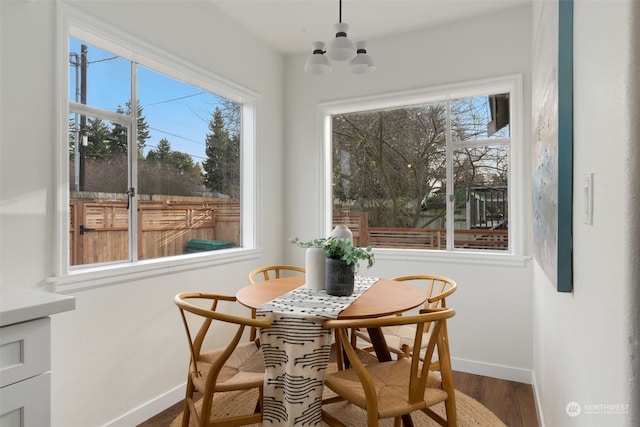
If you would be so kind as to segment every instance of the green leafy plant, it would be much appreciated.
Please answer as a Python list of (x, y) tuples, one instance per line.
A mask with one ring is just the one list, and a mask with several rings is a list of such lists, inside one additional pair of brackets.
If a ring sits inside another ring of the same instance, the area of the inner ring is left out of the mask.
[(346, 264), (350, 266), (355, 275), (359, 267), (359, 261), (367, 261), (367, 268), (373, 267), (375, 261), (373, 252), (371, 246), (363, 248), (352, 245), (348, 239), (336, 238), (331, 237), (327, 238), (319, 238), (310, 240), (305, 242), (300, 241), (298, 237), (292, 237), (288, 240), (300, 247), (307, 248), (313, 247), (316, 248), (322, 248), (328, 258), (343, 260)]
[(324, 238), (319, 238), (310, 240), (305, 242), (301, 241), (298, 237), (290, 237), (289, 240), (291, 243), (295, 244), (300, 247), (304, 248), (308, 248), (312, 247), (317, 248), (323, 248), (324, 242), (328, 239)]

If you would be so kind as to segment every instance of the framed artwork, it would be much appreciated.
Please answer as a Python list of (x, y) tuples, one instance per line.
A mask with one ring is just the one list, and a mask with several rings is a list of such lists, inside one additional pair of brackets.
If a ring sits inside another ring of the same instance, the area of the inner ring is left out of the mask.
[(573, 0), (541, 1), (534, 38), (533, 75), (532, 85), (534, 146), (533, 159), (534, 227), (534, 256), (558, 292), (571, 292), (573, 288), (572, 243), (572, 211), (573, 195), (572, 186), (573, 164)]

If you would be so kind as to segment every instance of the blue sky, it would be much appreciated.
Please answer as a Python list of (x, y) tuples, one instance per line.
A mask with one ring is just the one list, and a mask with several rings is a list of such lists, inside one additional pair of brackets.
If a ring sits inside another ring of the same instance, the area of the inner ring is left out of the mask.
[[(208, 131), (208, 123), (216, 106), (220, 103), (220, 98), (199, 88), (161, 74), (138, 65), (138, 100), (143, 109), (143, 114), (149, 127), (151, 137), (146, 143), (147, 149), (153, 149), (163, 137), (170, 142), (172, 150), (186, 153), (192, 156), (194, 162), (202, 162), (205, 158), (205, 138)], [(119, 105), (124, 107), (130, 96), (130, 61), (88, 44), (87, 95), (87, 104), (104, 110), (115, 111)], [(70, 64), (69, 96), (71, 100), (75, 100), (76, 84), (76, 67)], [(70, 52), (80, 54), (80, 42), (72, 38), (70, 42)]]

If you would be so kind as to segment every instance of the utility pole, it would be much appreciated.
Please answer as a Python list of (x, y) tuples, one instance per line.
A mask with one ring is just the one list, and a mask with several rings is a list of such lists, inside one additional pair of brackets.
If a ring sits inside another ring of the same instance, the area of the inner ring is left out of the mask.
[[(79, 124), (79, 114), (75, 112), (74, 117), (74, 188), (75, 191), (79, 191), (80, 161), (80, 154), (79, 147), (81, 143), (81, 134)], [(79, 68), (80, 64), (79, 55), (74, 52), (69, 54), (69, 63), (75, 67), (75, 95), (74, 100), (77, 104), (80, 100), (79, 75)]]
[[(87, 128), (86, 130), (87, 119), (85, 115), (81, 115), (80, 118), (79, 165), (79, 191), (85, 191), (86, 164), (86, 153), (88, 142)], [(80, 103), (85, 105), (87, 101), (87, 55), (88, 49), (86, 45), (82, 43), (81, 47), (80, 60)]]

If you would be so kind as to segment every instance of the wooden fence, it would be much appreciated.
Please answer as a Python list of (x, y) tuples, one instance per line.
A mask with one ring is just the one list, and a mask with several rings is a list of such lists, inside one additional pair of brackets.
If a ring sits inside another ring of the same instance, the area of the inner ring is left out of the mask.
[[(389, 248), (426, 249), (446, 250), (446, 229), (406, 228), (378, 228), (370, 227), (369, 232), (369, 243), (372, 247)], [(454, 233), (454, 248), (493, 250), (508, 250), (508, 230), (496, 230), (474, 229), (470, 230), (456, 229)]]
[[(138, 260), (172, 256), (187, 253), (187, 241), (194, 239), (226, 241), (240, 246), (240, 205), (238, 200), (198, 198), (175, 200), (155, 200), (139, 200), (138, 218)], [(77, 198), (70, 201), (70, 265), (77, 265), (124, 260), (128, 259), (128, 213), (126, 200), (106, 200), (98, 198), (86, 199)], [(348, 215), (334, 216), (334, 225), (347, 225), (352, 231), (355, 245), (386, 248), (431, 249), (446, 250), (446, 229), (368, 227), (368, 215), (364, 213), (359, 215)], [(469, 230), (455, 229), (454, 248), (493, 250), (508, 250), (508, 230), (473, 229)]]
[[(445, 228), (402, 228), (368, 227), (368, 213), (363, 213), (359, 215), (338, 215), (334, 216), (333, 226), (340, 225), (347, 225), (353, 233), (354, 244), (358, 246), (369, 246), (383, 248), (428, 249), (445, 250), (447, 243)], [(455, 229), (454, 234), (454, 248), (493, 250), (508, 250), (508, 230), (467, 229)]]
[[(187, 242), (192, 239), (219, 240), (240, 244), (240, 210), (239, 201), (224, 199), (201, 199), (196, 201), (182, 200), (140, 200), (138, 207), (138, 259), (149, 259), (183, 254), (187, 252)], [(128, 230), (129, 226), (127, 204), (127, 200), (81, 199), (71, 199), (70, 204), (70, 257), (71, 265), (87, 264), (124, 260), (128, 259)]]
[(369, 245), (368, 213), (363, 213), (359, 215), (334, 215), (333, 220), (333, 228), (337, 225), (346, 225), (352, 232), (354, 245), (365, 247)]
[(446, 234), (444, 229), (406, 228), (372, 228), (369, 229), (369, 244), (374, 247), (389, 248), (426, 249), (442, 249), (446, 248)]

